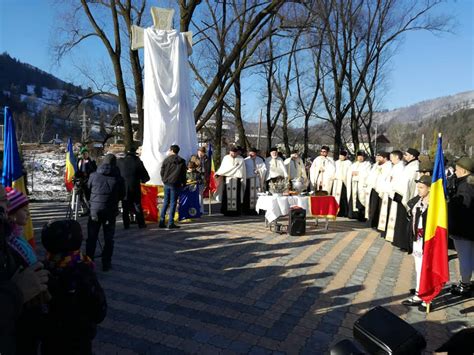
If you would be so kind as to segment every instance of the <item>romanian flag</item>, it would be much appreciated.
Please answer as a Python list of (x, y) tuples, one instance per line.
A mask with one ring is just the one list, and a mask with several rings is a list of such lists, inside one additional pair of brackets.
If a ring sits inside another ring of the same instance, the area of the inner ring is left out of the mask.
[(71, 138), (69, 138), (68, 141), (66, 156), (66, 164), (65, 175), (64, 180), (65, 178), (65, 184), (67, 191), (72, 191), (72, 190), (74, 186), (73, 179), (76, 172), (76, 167), (77, 165), (75, 157), (73, 153), (73, 148)]
[(428, 304), (441, 291), (445, 283), (449, 280), (448, 257), (448, 223), (447, 210), (446, 187), (446, 177), (444, 165), (444, 157), (442, 147), (442, 140), (440, 134), (438, 141), (431, 187), (430, 192), (426, 226), (421, 275), (419, 291), (419, 296)]
[(141, 184), (141, 202), (145, 220), (152, 222), (158, 222), (159, 217), (157, 200), (158, 196), (158, 186), (156, 185)]
[(213, 159), (213, 153), (212, 146), (209, 142), (208, 154), (208, 158), (211, 162), (211, 169), (207, 186), (206, 185), (207, 197), (209, 194), (209, 192), (214, 194), (217, 190), (217, 184), (215, 176), (215, 167)]
[[(5, 106), (4, 113), (4, 148), (3, 169), (2, 182), (5, 187), (11, 187), (21, 192), (26, 196), (26, 183), (23, 174), (23, 169), (20, 157), (16, 138), (14, 121), (10, 109)], [(35, 248), (35, 244), (32, 221), (30, 216), (23, 230), (24, 236), (29, 243)]]

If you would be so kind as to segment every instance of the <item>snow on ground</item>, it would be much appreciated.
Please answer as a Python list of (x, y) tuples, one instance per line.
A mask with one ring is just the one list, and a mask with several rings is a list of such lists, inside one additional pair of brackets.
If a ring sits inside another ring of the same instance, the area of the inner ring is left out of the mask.
[(65, 188), (64, 182), (65, 162), (65, 153), (64, 148), (58, 146), (55, 148), (50, 148), (45, 150), (39, 149), (29, 149), (23, 151), (24, 161), (24, 166), (27, 172), (28, 188), (30, 195), (30, 199), (41, 200), (59, 200), (64, 201), (68, 199), (68, 194)]

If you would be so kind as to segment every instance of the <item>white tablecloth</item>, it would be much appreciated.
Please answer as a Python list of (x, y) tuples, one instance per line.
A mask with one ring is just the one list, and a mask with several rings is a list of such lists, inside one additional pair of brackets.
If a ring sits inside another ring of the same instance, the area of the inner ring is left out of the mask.
[(309, 209), (309, 196), (273, 196), (259, 196), (256, 205), (256, 211), (262, 210), (266, 211), (265, 217), (269, 223), (274, 221), (281, 216), (288, 215), (291, 207), (298, 206), (308, 211)]

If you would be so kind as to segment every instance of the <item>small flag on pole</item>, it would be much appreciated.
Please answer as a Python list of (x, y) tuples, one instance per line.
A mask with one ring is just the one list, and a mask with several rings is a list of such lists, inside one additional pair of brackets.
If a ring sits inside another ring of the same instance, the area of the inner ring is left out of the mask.
[(74, 176), (75, 176), (77, 163), (73, 152), (72, 140), (69, 137), (68, 142), (66, 156), (66, 160), (65, 179), (65, 183), (67, 191), (72, 191), (72, 190), (74, 186), (73, 180)]
[[(16, 138), (14, 120), (11, 112), (9, 108), (5, 106), (4, 113), (4, 152), (3, 167), (2, 182), (5, 187), (12, 187), (27, 196), (26, 189), (26, 181), (24, 180), (23, 169), (20, 157)], [(33, 227), (31, 217), (29, 217), (27, 223), (23, 228), (25, 238), (34, 249), (35, 245)]]
[(444, 159), (441, 134), (439, 134), (433, 174), (430, 192), (426, 226), (424, 237), (424, 245), (420, 284), (419, 289), (419, 297), (429, 304), (433, 298), (437, 296), (445, 284), (449, 279), (448, 256), (448, 225), (447, 210), (446, 187), (446, 175), (444, 165)]
[(213, 144), (209, 143), (208, 155), (208, 159), (209, 159), (211, 163), (211, 167), (210, 172), (208, 183), (206, 187), (207, 193), (208, 196), (210, 191), (210, 193), (215, 193), (217, 190), (217, 184), (215, 176), (215, 167), (213, 157), (213, 152), (212, 145)]

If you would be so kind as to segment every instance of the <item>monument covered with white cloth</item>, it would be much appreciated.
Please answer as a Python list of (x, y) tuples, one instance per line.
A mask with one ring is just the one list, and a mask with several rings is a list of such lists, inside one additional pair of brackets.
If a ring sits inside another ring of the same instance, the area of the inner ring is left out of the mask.
[(191, 98), (188, 56), (191, 47), (190, 40), (190, 32), (183, 33), (171, 28), (171, 20), (175, 10), (169, 9), (152, 8), (152, 14), (155, 25), (145, 29), (135, 26), (133, 27), (132, 44), (133, 49), (144, 47), (144, 124), (143, 141), (141, 158), (150, 176), (149, 184), (162, 185), (160, 173), (161, 164), (166, 157), (170, 146), (175, 143), (180, 146), (180, 156), (187, 160), (195, 153), (198, 143), (194, 120)]

